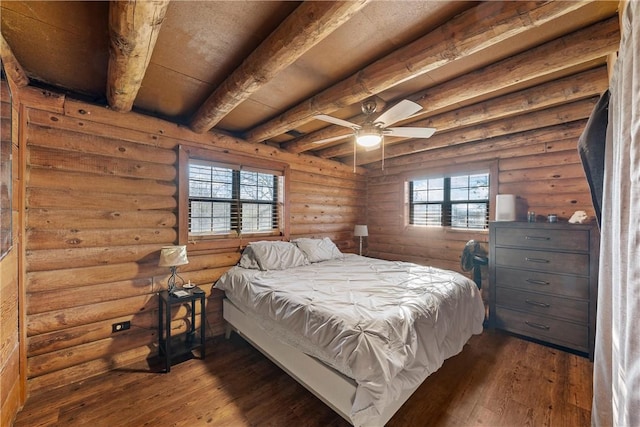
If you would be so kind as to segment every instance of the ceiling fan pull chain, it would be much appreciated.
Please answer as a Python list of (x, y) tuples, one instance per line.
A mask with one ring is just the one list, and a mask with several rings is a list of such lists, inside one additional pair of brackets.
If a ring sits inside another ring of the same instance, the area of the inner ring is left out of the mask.
[(354, 147), (353, 154), (353, 172), (355, 175), (356, 171), (356, 159), (357, 143), (357, 139), (355, 135), (353, 137), (353, 143)]
[(381, 157), (382, 155), (381, 163), (381, 167), (383, 171), (384, 169), (385, 151), (385, 140), (384, 136), (382, 136), (381, 147)]

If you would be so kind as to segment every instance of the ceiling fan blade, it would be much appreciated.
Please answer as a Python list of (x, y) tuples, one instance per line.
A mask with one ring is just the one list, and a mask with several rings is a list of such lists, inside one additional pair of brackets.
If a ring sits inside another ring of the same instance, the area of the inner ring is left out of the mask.
[(392, 136), (400, 137), (419, 138), (429, 138), (434, 134), (436, 130), (435, 128), (413, 127), (394, 127), (385, 129), (385, 134)]
[(322, 139), (315, 141), (313, 141), (313, 144), (322, 144), (331, 142), (339, 140), (348, 138), (353, 136), (352, 134), (350, 135), (344, 135), (331, 137)]
[(422, 106), (412, 101), (405, 99), (396, 104), (385, 112), (380, 115), (373, 123), (381, 123), (383, 127), (385, 127), (411, 116), (422, 109)]
[(342, 119), (341, 119), (326, 115), (315, 115), (314, 118), (337, 125), (347, 127), (353, 129), (360, 129), (361, 126)]

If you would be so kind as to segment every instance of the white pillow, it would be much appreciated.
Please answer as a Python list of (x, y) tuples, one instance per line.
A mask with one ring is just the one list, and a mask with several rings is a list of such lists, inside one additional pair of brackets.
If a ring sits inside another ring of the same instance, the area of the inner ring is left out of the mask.
[(250, 243), (243, 253), (239, 263), (240, 267), (256, 269), (256, 267), (262, 271), (273, 270), (280, 270), (310, 264), (304, 254), (293, 244), (289, 242), (277, 241), (261, 241)]
[(321, 239), (301, 238), (291, 241), (305, 254), (307, 259), (312, 263), (334, 259), (342, 259), (343, 255), (335, 244), (327, 237)]
[(260, 270), (260, 266), (259, 266), (252, 249), (251, 246), (247, 246), (243, 251), (240, 259), (238, 263), (239, 266), (248, 269), (253, 269)]

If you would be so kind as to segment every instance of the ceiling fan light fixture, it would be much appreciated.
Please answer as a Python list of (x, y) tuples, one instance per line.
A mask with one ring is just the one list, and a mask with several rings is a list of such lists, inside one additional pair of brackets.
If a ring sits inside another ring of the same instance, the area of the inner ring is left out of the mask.
[(378, 146), (382, 140), (382, 133), (381, 129), (371, 125), (364, 125), (361, 129), (357, 130), (356, 135), (356, 140), (359, 145), (366, 148), (370, 148)]

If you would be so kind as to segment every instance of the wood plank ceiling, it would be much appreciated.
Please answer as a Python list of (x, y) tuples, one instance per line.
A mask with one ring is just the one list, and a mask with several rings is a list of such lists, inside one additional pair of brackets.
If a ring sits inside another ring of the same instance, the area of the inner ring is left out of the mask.
[[(51, 88), (125, 112), (132, 109), (155, 115), (200, 132), (227, 133), (251, 142), (271, 144), (296, 153), (303, 152), (348, 163), (353, 162), (352, 131), (314, 119), (315, 114), (326, 114), (360, 124), (366, 119), (359, 109), (363, 100), (375, 100), (380, 112), (405, 98), (419, 103), (424, 109), (399, 125), (436, 127), (437, 133), (429, 139), (385, 138), (385, 158), (400, 157), (492, 135), (488, 130), (496, 120), (542, 110), (560, 115), (564, 105), (595, 95), (586, 88), (593, 72), (607, 62), (607, 56), (616, 51), (618, 39), (617, 1), (524, 2), (402, 1), (299, 2), (281, 1), (152, 1), (107, 2), (1, 1), (2, 61), (33, 85)], [(380, 150), (358, 154), (357, 164), (373, 166), (380, 160)], [(566, 90), (560, 79), (571, 80), (581, 90)]]

